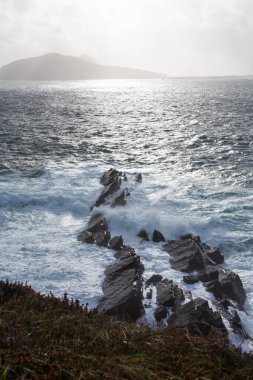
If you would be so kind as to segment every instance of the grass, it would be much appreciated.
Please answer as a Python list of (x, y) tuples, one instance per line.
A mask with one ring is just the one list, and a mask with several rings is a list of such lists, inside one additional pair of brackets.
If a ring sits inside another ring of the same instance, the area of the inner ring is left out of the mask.
[(253, 379), (253, 356), (241, 353), (239, 349), (229, 346), (227, 338), (213, 335), (206, 338), (190, 335), (188, 330), (172, 330), (166, 329), (155, 331), (147, 327), (124, 322), (114, 321), (103, 315), (97, 314), (96, 310), (88, 310), (80, 305), (78, 301), (69, 301), (65, 295), (63, 301), (51, 295), (45, 296), (37, 293), (25, 284), (0, 282), (0, 380), (15, 379), (104, 379), (110, 380), (119, 379), (174, 379), (202, 380), (215, 379)]

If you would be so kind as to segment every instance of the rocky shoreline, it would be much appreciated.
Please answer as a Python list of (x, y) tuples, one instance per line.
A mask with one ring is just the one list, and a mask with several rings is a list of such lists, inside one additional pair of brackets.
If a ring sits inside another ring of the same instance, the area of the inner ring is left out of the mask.
[[(126, 186), (128, 179), (125, 174), (115, 169), (110, 169), (101, 176), (100, 181), (104, 188), (91, 209), (91, 216), (85, 229), (79, 233), (77, 240), (86, 243), (106, 247), (114, 252), (115, 262), (107, 267), (105, 271), (105, 278), (102, 286), (103, 296), (97, 307), (100, 314), (104, 313), (124, 321), (136, 321), (145, 314), (145, 310), (148, 305), (145, 301), (152, 298), (154, 293), (156, 293), (154, 317), (158, 325), (162, 322), (169, 327), (185, 328), (198, 335), (205, 336), (212, 332), (222, 334), (228, 334), (225, 324), (229, 325), (233, 332), (239, 336), (241, 340), (252, 339), (247, 333), (238, 315), (238, 311), (244, 311), (244, 304), (246, 300), (246, 294), (240, 277), (234, 272), (223, 266), (224, 258), (218, 248), (211, 247), (201, 241), (200, 237), (189, 234), (182, 236), (175, 240), (167, 240), (159, 230), (154, 230), (151, 239), (154, 243), (164, 242), (161, 249), (169, 254), (169, 261), (172, 269), (185, 273), (184, 280), (185, 284), (193, 284), (200, 281), (208, 292), (213, 293), (214, 299), (211, 306), (205, 298), (193, 298), (190, 291), (180, 288), (170, 279), (164, 278), (159, 274), (154, 274), (145, 284), (142, 276), (145, 269), (139, 256), (137, 256), (134, 249), (125, 243), (122, 235), (111, 237), (108, 220), (101, 210), (101, 206), (112, 208), (126, 206), (130, 191)], [(140, 230), (135, 232), (141, 240), (150, 241), (148, 234), (140, 225)], [(134, 181), (142, 183), (142, 175), (137, 173)]]

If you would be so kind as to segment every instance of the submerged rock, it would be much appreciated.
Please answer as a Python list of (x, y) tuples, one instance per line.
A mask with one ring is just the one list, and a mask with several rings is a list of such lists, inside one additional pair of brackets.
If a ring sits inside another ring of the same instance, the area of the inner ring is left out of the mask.
[(142, 182), (142, 174), (141, 173), (137, 173), (135, 178), (137, 183), (138, 181), (139, 183)]

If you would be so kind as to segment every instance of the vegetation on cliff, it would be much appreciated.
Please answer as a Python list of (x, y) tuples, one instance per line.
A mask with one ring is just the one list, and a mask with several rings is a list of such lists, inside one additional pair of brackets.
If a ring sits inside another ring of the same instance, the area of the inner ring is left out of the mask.
[(66, 294), (62, 301), (52, 295), (45, 296), (37, 293), (27, 285), (10, 283), (1, 281), (0, 286), (0, 379), (135, 379), (253, 379), (253, 356), (242, 353), (228, 344), (226, 337), (212, 335), (206, 338), (191, 335), (187, 330), (163, 329), (155, 331), (143, 326), (116, 321), (80, 305), (78, 301), (68, 301)]

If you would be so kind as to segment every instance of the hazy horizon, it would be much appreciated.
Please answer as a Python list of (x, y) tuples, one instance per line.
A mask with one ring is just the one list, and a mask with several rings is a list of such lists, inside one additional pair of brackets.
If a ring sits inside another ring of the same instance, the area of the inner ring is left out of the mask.
[(253, 12), (253, 2), (249, 0), (130, 0), (50, 0), (0, 0), (0, 67), (15, 60), (52, 53), (76, 56), (87, 54), (101, 64), (124, 66), (159, 72), (172, 76), (210, 76), (253, 75), (253, 51), (252, 47), (253, 27), (251, 20)]

